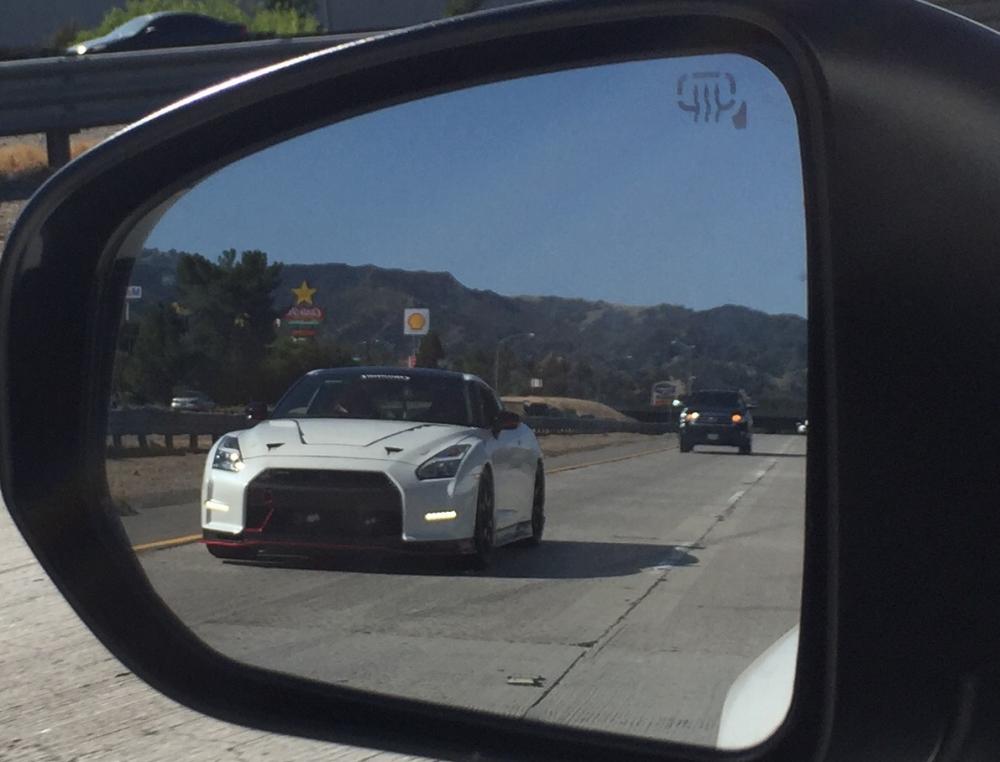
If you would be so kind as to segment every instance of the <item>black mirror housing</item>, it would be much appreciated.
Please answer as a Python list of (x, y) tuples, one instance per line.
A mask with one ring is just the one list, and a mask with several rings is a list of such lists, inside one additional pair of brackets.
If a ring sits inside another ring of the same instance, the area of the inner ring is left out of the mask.
[[(429, 704), (316, 682), (237, 663), (212, 650), (182, 625), (153, 591), (116, 518), (105, 512), (107, 489), (100, 479), (116, 336), (135, 242), (154, 209), (219, 167), (310, 128), (422, 96), (542, 71), (681, 53), (737, 52), (762, 60), (787, 87), (799, 122), (809, 240), (809, 418), (824, 422), (809, 443), (800, 648), (792, 711), (778, 734), (740, 759), (783, 760), (871, 757), (921, 759), (994, 737), (988, 709), (998, 623), (994, 579), (995, 453), (967, 445), (972, 420), (943, 428), (917, 404), (930, 388), (950, 388), (954, 378), (970, 378), (962, 410), (992, 410), (1000, 375), (995, 352), (1000, 323), (995, 304), (997, 222), (991, 206), (1000, 193), (995, 135), (1000, 115), (1000, 36), (939, 8), (902, 0), (855, 0), (849, 14), (826, 0), (766, 0), (609, 3), (583, 0), (577, 3), (535, 3), (433, 24), (319, 53), (234, 80), (160, 112), (87, 153), (51, 179), (25, 208), (0, 259), (0, 480), (9, 510), (32, 551), (86, 624), (127, 667), (172, 698), (219, 717), (253, 727), (443, 758), (511, 758), (596, 760), (711, 759), (707, 750)], [(907, 426), (890, 426), (862, 409), (891, 410)], [(906, 30), (887, 45), (882, 34), (856, 34), (862, 22), (866, 30)], [(67, 319), (51, 320), (51, 304), (60, 303)]]
[(517, 429), (521, 422), (521, 418), (518, 414), (508, 410), (501, 410), (498, 414), (493, 424), (493, 429), (496, 434), (503, 430), (513, 430)]

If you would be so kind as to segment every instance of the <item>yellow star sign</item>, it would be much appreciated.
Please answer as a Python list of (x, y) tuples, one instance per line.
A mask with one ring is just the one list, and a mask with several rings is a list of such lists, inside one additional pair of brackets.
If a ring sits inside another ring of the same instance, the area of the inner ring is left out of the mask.
[(318, 289), (309, 287), (307, 281), (303, 280), (301, 285), (297, 288), (290, 289), (296, 298), (296, 305), (303, 304), (313, 304), (313, 296)]

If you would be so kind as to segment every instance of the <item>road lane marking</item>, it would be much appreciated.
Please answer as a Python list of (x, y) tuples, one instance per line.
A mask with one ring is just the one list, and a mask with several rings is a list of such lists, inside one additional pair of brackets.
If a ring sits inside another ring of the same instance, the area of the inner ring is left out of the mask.
[(132, 550), (136, 553), (151, 550), (164, 549), (193, 543), (202, 540), (202, 534), (195, 534), (156, 541), (132, 546)]
[(546, 475), (554, 474), (591, 467), (599, 465), (614, 463), (623, 461), (648, 455), (656, 454), (676, 449), (676, 445), (667, 447), (639, 452), (604, 460), (587, 462), (580, 464), (565, 466), (549, 470), (546, 470)]
[[(634, 453), (609, 459), (566, 466), (546, 471), (547, 475), (554, 474), (601, 465), (619, 462), (626, 460), (664, 452), (677, 449), (676, 445)], [(137, 553), (145, 551), (170, 548), (193, 543), (202, 539), (202, 534), (173, 538), (132, 546), (132, 550)]]

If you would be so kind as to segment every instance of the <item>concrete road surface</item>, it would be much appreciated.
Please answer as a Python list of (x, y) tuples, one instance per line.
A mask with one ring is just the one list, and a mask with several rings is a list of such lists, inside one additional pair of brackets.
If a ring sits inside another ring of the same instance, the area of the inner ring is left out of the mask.
[[(726, 690), (745, 666), (798, 621), (803, 543), (805, 438), (757, 435), (754, 455), (741, 456), (726, 447), (683, 454), (674, 449), (629, 446), (547, 460), (547, 538), (538, 548), (503, 548), (489, 572), (472, 572), (437, 562), (354, 560), (320, 564), (244, 564), (220, 562), (197, 543), (141, 553), (142, 564), (158, 593), (202, 639), (223, 653), (265, 667), (360, 688), (576, 726), (702, 744), (713, 743)], [(175, 507), (178, 523), (178, 533), (197, 526), (197, 506)], [(149, 542), (151, 523), (128, 519), (134, 538)], [(155, 520), (161, 529), (170, 525), (161, 511)]]

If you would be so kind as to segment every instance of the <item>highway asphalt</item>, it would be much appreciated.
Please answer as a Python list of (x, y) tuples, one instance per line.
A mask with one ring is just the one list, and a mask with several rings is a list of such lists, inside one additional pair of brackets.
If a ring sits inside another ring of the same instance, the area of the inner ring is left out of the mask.
[[(141, 562), (156, 591), (200, 637), (222, 653), (264, 667), (359, 688), (562, 724), (699, 744), (713, 743), (725, 694), (732, 681), (755, 657), (799, 620), (804, 513), (805, 438), (757, 435), (754, 454), (744, 457), (725, 447), (680, 454), (669, 437), (650, 438), (650, 445), (615, 447), (548, 460), (546, 540), (537, 548), (508, 547), (498, 551), (492, 569), (479, 573), (449, 563), (360, 559), (321, 563), (246, 564), (221, 562), (196, 542), (139, 553)], [(196, 504), (155, 509), (124, 520), (134, 543), (145, 544), (198, 531)]]

